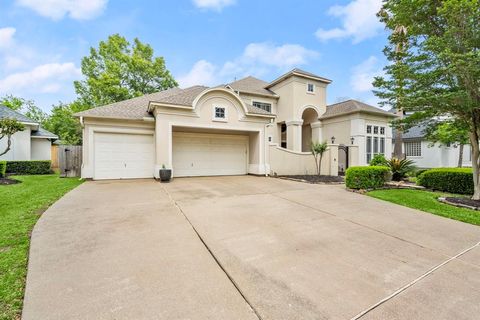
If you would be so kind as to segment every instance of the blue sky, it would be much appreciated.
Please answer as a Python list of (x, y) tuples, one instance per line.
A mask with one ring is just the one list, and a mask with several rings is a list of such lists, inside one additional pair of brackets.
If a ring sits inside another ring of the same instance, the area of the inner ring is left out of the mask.
[(88, 55), (89, 48), (114, 33), (119, 33), (130, 40), (137, 36), (141, 41), (151, 44), (156, 54), (165, 58), (167, 67), (183, 87), (195, 84), (213, 85), (229, 82), (251, 74), (268, 82), (295, 66), (333, 80), (327, 91), (327, 102), (333, 103), (344, 97), (355, 98), (375, 105), (377, 100), (371, 92), (371, 79), (380, 73), (385, 62), (382, 52), (387, 36), (374, 14), (380, 8), (381, 0), (312, 1), (302, 0), (293, 1), (203, 0), (154, 1), (100, 0), (0, 0), (0, 96), (11, 94), (35, 100), (40, 107), (47, 111), (58, 101), (68, 102), (74, 100), (73, 80), (81, 79), (80, 64), (82, 56)]

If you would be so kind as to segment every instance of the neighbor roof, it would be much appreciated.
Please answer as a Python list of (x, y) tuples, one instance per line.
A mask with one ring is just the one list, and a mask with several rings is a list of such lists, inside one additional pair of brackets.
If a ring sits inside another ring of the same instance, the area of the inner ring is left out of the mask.
[(58, 139), (58, 136), (40, 127), (39, 128), (39, 129), (35, 131), (32, 131), (31, 134), (32, 137), (47, 138), (54, 139)]
[(228, 84), (226, 85), (234, 90), (239, 92), (265, 96), (278, 98), (278, 95), (270, 90), (266, 89), (268, 83), (264, 81), (251, 76), (246, 77)]
[(265, 88), (269, 88), (286, 79), (292, 76), (297, 76), (311, 79), (319, 81), (328, 84), (332, 82), (332, 80), (322, 77), (306, 71), (302, 70), (303, 69), (294, 68), (294, 69), (286, 73), (268, 84)]
[(3, 105), (0, 105), (0, 119), (7, 118), (16, 120), (23, 123), (37, 124), (38, 126), (38, 122), (35, 121), (18, 112), (11, 109)]
[(397, 117), (393, 114), (388, 112), (381, 109), (364, 103), (356, 100), (348, 100), (338, 103), (327, 106), (326, 112), (319, 119), (324, 119), (344, 115), (359, 112), (361, 112), (377, 114), (389, 117)]
[[(424, 124), (421, 124), (414, 126), (403, 132), (402, 137), (404, 139), (421, 139), (425, 137), (425, 129), (428, 127)], [(393, 128), (393, 137), (395, 137), (395, 128)]]
[(96, 117), (111, 118), (135, 120), (141, 120), (146, 117), (153, 117), (147, 110), (150, 102), (154, 102), (179, 105), (191, 105), (196, 96), (207, 88), (203, 86), (194, 86), (185, 89), (173, 88), (146, 95), (98, 107), (77, 113), (74, 115), (85, 117)]
[(58, 139), (58, 136), (40, 127), (38, 122), (35, 121), (22, 114), (7, 107), (3, 105), (0, 105), (0, 119), (7, 118), (16, 120), (22, 123), (29, 124), (33, 124), (38, 129), (32, 128), (31, 132), (31, 136), (35, 137), (44, 138), (54, 139)]

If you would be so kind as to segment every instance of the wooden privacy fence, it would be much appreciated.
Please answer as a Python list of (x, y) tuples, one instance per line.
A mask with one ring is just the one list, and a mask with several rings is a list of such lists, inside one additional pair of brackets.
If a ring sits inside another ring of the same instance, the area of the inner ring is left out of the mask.
[(51, 148), (51, 166), (53, 170), (57, 170), (59, 169), (58, 152), (58, 145), (52, 145)]
[(64, 145), (60, 145), (58, 148), (58, 163), (61, 177), (81, 177), (82, 152), (82, 146)]

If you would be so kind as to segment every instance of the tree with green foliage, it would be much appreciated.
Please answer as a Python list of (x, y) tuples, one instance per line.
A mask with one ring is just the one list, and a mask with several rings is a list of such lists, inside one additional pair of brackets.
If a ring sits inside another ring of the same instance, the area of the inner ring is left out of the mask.
[(98, 48), (90, 48), (90, 55), (82, 59), (81, 69), (85, 79), (81, 81), (75, 81), (74, 84), (79, 103), (90, 108), (108, 104), (159, 91), (178, 86), (177, 82), (166, 68), (164, 57), (154, 57), (154, 52), (152, 47), (135, 38), (133, 45), (118, 33), (108, 37), (107, 41), (101, 41)]
[[(479, 146), (480, 128), (480, 8), (478, 0), (385, 0), (379, 16), (391, 33), (388, 44), (384, 51), (387, 58), (391, 63), (385, 68), (385, 76), (375, 78), (376, 95), (382, 99), (381, 104), (397, 107), (399, 95), (402, 110), (412, 114), (407, 117), (395, 122), (394, 126), (406, 128), (422, 123), (429, 127), (442, 118), (449, 118), (467, 129), (472, 149), (472, 162), (475, 191), (472, 198), (480, 201), (480, 150)], [(405, 27), (409, 33), (395, 33), (394, 30), (399, 26)], [(394, 50), (399, 43), (404, 46), (404, 50)]]
[(426, 138), (431, 142), (431, 146), (437, 143), (441, 145), (448, 146), (453, 145), (459, 148), (458, 162), (457, 166), (462, 168), (463, 159), (464, 145), (469, 144), (468, 129), (464, 127), (460, 124), (450, 121), (442, 121), (436, 125), (432, 125), (427, 129), (426, 134)]
[(311, 152), (314, 158), (315, 162), (317, 175), (321, 175), (321, 164), (324, 153), (328, 150), (328, 145), (326, 141), (322, 143), (318, 142), (312, 142), (311, 145)]
[(58, 105), (54, 105), (49, 116), (47, 120), (44, 124), (45, 129), (54, 133), (58, 136), (62, 144), (81, 145), (82, 143), (82, 129), (78, 118), (74, 117), (74, 113), (82, 111), (81, 107), (75, 103), (69, 104), (65, 104), (60, 102)]
[(7, 118), (4, 118), (0, 119), (0, 141), (6, 137), (7, 141), (6, 148), (2, 151), (0, 152), (0, 156), (1, 156), (7, 153), (11, 148), (11, 139), (13, 135), (14, 134), (25, 129), (24, 125), (18, 121), (14, 119)]

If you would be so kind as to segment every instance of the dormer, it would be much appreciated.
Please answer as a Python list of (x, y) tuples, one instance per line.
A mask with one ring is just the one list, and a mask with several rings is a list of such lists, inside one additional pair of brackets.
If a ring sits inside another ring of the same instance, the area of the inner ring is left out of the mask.
[(279, 97), (277, 111), (278, 121), (300, 118), (302, 110), (307, 106), (311, 106), (315, 108), (320, 116), (326, 111), (326, 86), (331, 83), (331, 80), (327, 79), (305, 71), (296, 68), (281, 76), (267, 85), (265, 89), (275, 92)]

